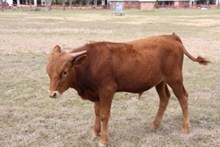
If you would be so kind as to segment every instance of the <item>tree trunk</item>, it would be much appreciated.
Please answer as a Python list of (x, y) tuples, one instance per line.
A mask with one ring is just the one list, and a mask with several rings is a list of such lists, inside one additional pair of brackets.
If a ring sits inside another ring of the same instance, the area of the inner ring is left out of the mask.
[(32, 0), (29, 0), (29, 4), (31, 10), (32, 8)]
[(97, 0), (94, 0), (94, 7), (97, 7)]
[(63, 6), (63, 12), (65, 9), (65, 2), (67, 1), (63, 0), (62, 0)]
[(34, 0), (34, 7), (37, 7), (37, 0)]
[(209, 5), (210, 3), (210, 1), (208, 0), (206, 0), (206, 4)]
[(46, 5), (48, 6), (48, 11), (51, 11), (52, 9), (52, 0), (50, 0), (48, 1), (50, 2), (46, 1)]
[(86, 3), (87, 6), (89, 6), (91, 2), (91, 0), (87, 0)]
[(105, 4), (105, 0), (102, 0), (102, 3), (101, 4), (104, 9)]
[(72, 8), (72, 6), (73, 0), (69, 0), (69, 7)]
[(19, 8), (20, 4), (20, 0), (17, 0), (17, 5)]

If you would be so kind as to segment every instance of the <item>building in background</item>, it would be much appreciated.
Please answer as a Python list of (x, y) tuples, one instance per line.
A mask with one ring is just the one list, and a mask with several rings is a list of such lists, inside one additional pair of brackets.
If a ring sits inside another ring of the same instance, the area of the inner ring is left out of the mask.
[[(111, 9), (116, 9), (114, 8), (117, 2), (118, 3), (122, 3), (125, 10), (126, 9), (131, 9), (148, 10), (152, 10), (156, 8), (165, 7), (179, 8), (196, 7), (197, 4), (202, 2), (198, 1), (200, 0), (108, 0), (108, 7)], [(213, 5), (214, 4), (218, 5), (220, 4), (220, 0), (206, 0), (208, 1), (204, 3), (206, 3), (211, 1)]]

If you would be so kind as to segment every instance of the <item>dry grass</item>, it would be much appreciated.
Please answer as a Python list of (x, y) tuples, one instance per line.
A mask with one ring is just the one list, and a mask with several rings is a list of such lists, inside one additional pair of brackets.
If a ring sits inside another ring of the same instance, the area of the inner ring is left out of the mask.
[(97, 146), (97, 141), (90, 140), (92, 126), (94, 118), (93, 107), (92, 103), (88, 101), (84, 101), (79, 98), (74, 90), (70, 90), (65, 93), (61, 99), (54, 100), (48, 98), (47, 91), (49, 81), (45, 71), (46, 58), (42, 51), (48, 52), (57, 44), (68, 50), (81, 45), (91, 40), (126, 41), (149, 36), (163, 34), (170, 34), (175, 31), (182, 39), (188, 51), (195, 56), (199, 54), (209, 58), (213, 63), (207, 67), (201, 66), (186, 59), (184, 62), (184, 71), (185, 85), (189, 93), (189, 109), (191, 121), (191, 132), (188, 136), (181, 133), (181, 125), (182, 115), (177, 99), (172, 95), (168, 108), (164, 116), (161, 126), (157, 132), (151, 132), (150, 127), (158, 108), (158, 97), (154, 89), (146, 91), (139, 102), (136, 94), (120, 93), (116, 94), (113, 102), (112, 111), (112, 116), (110, 122), (110, 135), (109, 146), (122, 147), (170, 146), (216, 146), (220, 146), (220, 74), (220, 22), (219, 9), (203, 11), (199, 10), (164, 10), (148, 12), (131, 11), (127, 11), (125, 16), (121, 17), (116, 16), (112, 16), (110, 11), (96, 11), (86, 10), (80, 11), (24, 12), (18, 10), (0, 12), (0, 60), (0, 146), (4, 147), (11, 146), (46, 146), (50, 147), (67, 146), (85, 147), (90, 146)]

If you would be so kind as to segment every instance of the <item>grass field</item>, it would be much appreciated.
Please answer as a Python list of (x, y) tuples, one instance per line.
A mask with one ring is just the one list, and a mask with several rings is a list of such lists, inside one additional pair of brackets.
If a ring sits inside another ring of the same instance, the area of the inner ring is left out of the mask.
[(53, 47), (58, 44), (67, 50), (72, 49), (90, 41), (97, 41), (104, 40), (122, 42), (155, 35), (176, 33), (180, 36), (187, 50), (195, 56), (200, 55), (212, 60), (212, 64), (205, 67), (192, 62), (186, 57), (184, 63), (184, 80), (185, 86), (189, 94), (189, 107), (191, 127), (191, 133), (187, 135), (182, 134), (181, 130), (182, 118), (182, 113), (177, 99), (172, 95), (161, 125), (157, 132), (151, 132), (150, 127), (156, 114), (158, 108), (159, 100), (154, 88), (144, 93), (139, 101), (137, 94), (121, 93), (116, 94), (112, 106), (112, 113), (110, 121), (110, 134), (109, 147), (137, 147), (162, 146), (171, 147), (175, 146), (202, 147), (215, 147), (220, 146), (220, 28), (220, 9), (216, 9), (204, 11), (199, 9), (187, 10), (179, 9), (181, 10), (163, 10), (147, 12), (135, 11), (126, 11), (126, 16), (112, 16), (111, 11), (103, 10), (84, 10), (62, 11), (54, 10), (50, 12), (45, 11), (35, 12), (16, 10), (11, 10), (0, 12), (0, 146), (5, 147), (25, 146), (32, 147), (38, 146), (57, 147), (68, 146), (81, 147), (97, 147), (97, 140), (91, 140), (92, 125), (94, 120), (93, 105), (91, 102), (81, 100), (74, 90), (69, 90), (64, 94), (62, 98), (56, 100), (48, 98), (47, 90), (49, 86), (49, 79), (46, 74), (45, 67), (47, 60), (44, 52), (50, 52)]

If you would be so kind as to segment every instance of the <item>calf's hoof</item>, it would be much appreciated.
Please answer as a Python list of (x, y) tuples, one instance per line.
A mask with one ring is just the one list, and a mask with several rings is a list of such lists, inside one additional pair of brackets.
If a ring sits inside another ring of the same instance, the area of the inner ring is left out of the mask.
[(107, 144), (103, 144), (99, 142), (99, 143), (98, 147), (107, 147)]
[(184, 124), (183, 123), (182, 132), (185, 134), (189, 134), (190, 133), (189, 129), (190, 131), (189, 127), (190, 129), (190, 123), (188, 122)]
[(99, 136), (99, 133), (97, 133), (93, 132), (92, 135), (91, 139), (94, 140)]
[(160, 125), (156, 125), (154, 124), (150, 127), (150, 131), (155, 132), (156, 132), (159, 126)]
[(183, 127), (182, 132), (185, 134), (189, 134), (190, 133), (189, 129), (184, 129)]

